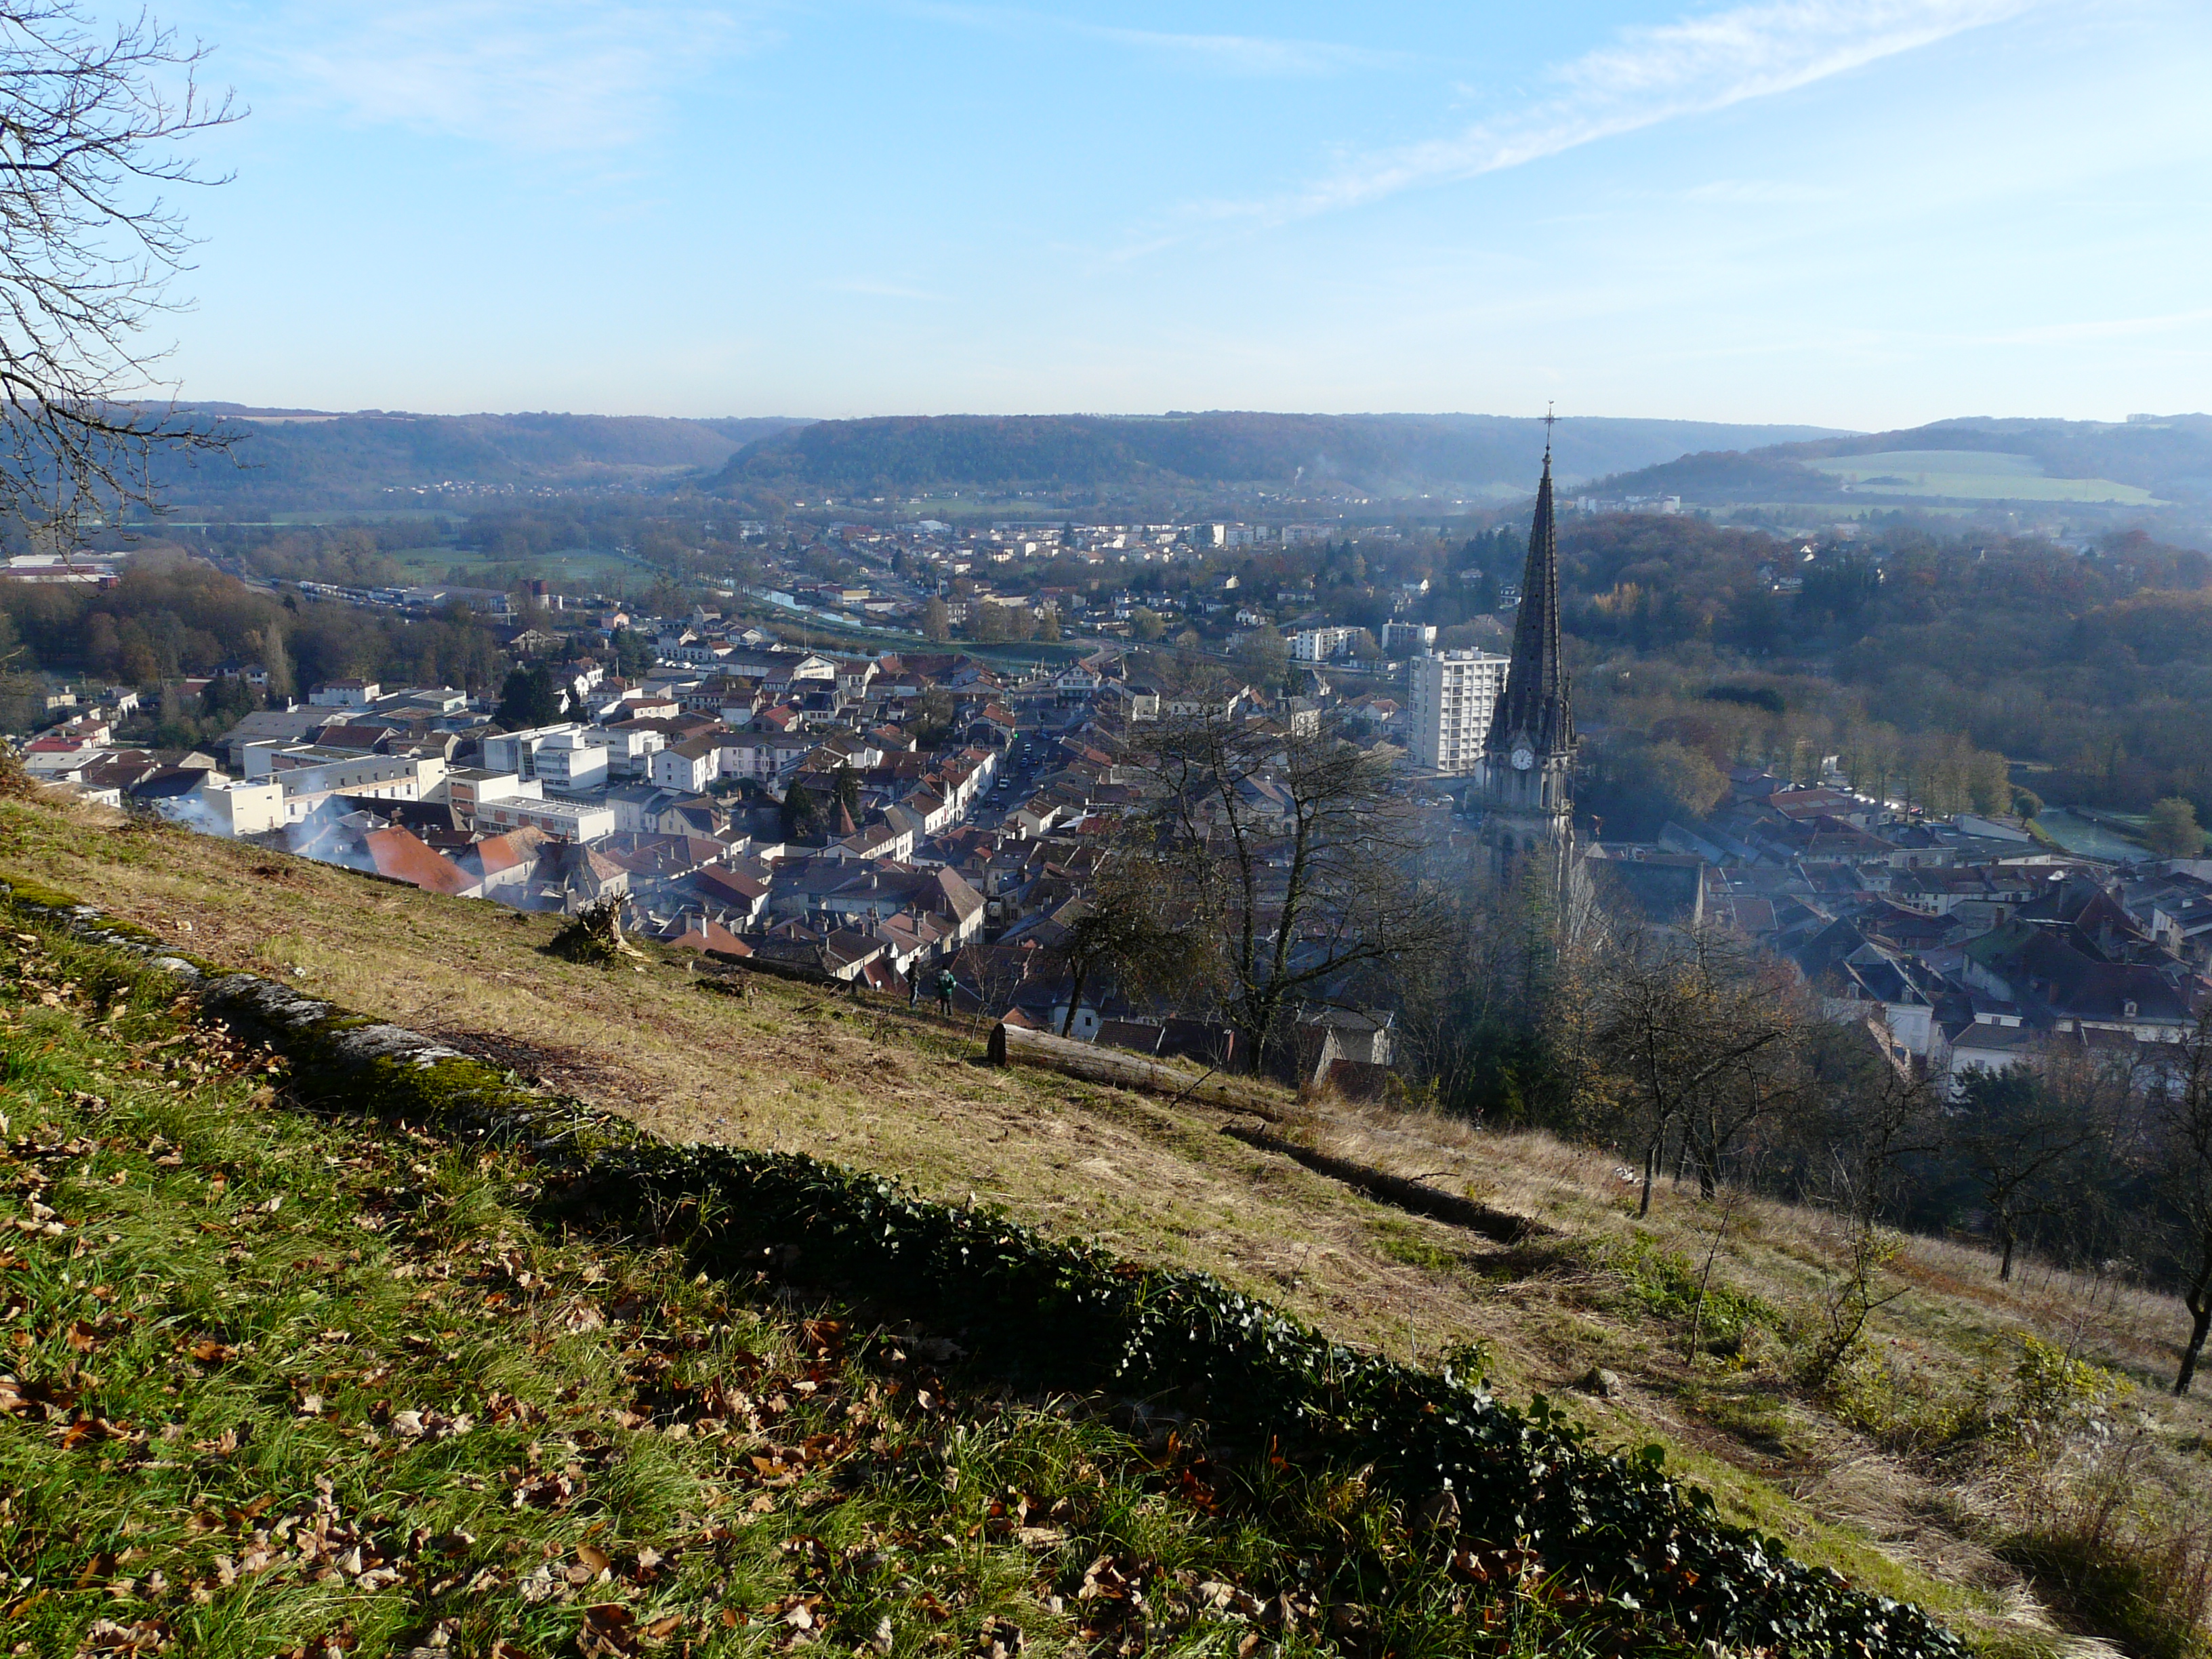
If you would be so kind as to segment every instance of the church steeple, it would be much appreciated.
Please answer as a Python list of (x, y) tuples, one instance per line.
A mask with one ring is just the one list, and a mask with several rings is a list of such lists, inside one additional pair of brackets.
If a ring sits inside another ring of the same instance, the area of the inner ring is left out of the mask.
[(1535, 760), (1570, 753), (1576, 745), (1569, 679), (1561, 649), (1559, 622), (1558, 556), (1549, 432), (1524, 572), (1505, 686), (1495, 706), (1486, 747), (1490, 757), (1506, 760), (1522, 750)]

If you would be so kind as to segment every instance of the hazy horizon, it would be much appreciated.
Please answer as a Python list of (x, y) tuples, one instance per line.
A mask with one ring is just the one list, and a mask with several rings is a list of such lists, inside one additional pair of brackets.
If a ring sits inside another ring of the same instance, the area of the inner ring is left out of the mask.
[[(882, 410), (827, 416), (783, 410), (716, 410), (694, 414), (653, 409), (505, 408), (465, 406), (441, 409), (375, 405), (344, 408), (254, 402), (232, 398), (186, 398), (196, 406), (235, 410), (239, 418), (329, 417), (516, 418), (544, 416), (621, 419), (667, 419), (704, 422), (781, 420), (811, 423), (835, 420), (966, 418), (998, 419), (1161, 419), (1228, 413), (1340, 419), (1373, 418), (1542, 420), (1541, 412), (1475, 409), (1329, 409), (1215, 404), (1192, 408), (1111, 410), (1064, 408), (975, 410)], [(1590, 410), (1557, 414), (1558, 421), (1606, 420), (1771, 428), (1796, 428), (1837, 436), (1859, 436), (1915, 428), (1852, 427), (1808, 419), (1710, 420), (1680, 415)], [(1936, 416), (1929, 422), (2058, 421), (2124, 425), (2129, 417), (1978, 410)], [(2207, 410), (2129, 410), (2160, 420), (2208, 418)]]

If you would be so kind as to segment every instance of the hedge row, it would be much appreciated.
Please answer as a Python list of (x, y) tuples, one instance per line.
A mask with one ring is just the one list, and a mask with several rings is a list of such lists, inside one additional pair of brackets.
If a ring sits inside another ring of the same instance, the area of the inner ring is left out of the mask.
[(1286, 1315), (1205, 1274), (1138, 1267), (1094, 1247), (1054, 1240), (993, 1211), (925, 1201), (888, 1180), (799, 1155), (642, 1142), (605, 1148), (558, 1175), (548, 1195), (575, 1218), (650, 1227), (685, 1242), (700, 1268), (731, 1274), (754, 1272), (771, 1249), (788, 1272), (903, 1312), (959, 1339), (980, 1364), (1039, 1388), (1154, 1396), (1174, 1392), (1214, 1437), (1364, 1463), (1412, 1504), (1453, 1492), (1463, 1537), (1525, 1550), (1632, 1607), (1670, 1618), (1695, 1638), (1806, 1655), (1962, 1656), (1964, 1644), (1919, 1609), (1852, 1589), (1839, 1576), (1790, 1560), (1779, 1541), (1718, 1519), (1708, 1493), (1670, 1481), (1656, 1446), (1627, 1455), (1604, 1449), (1540, 1395), (1526, 1411), (1495, 1401), (1474, 1377), (1422, 1370), (1333, 1342)]

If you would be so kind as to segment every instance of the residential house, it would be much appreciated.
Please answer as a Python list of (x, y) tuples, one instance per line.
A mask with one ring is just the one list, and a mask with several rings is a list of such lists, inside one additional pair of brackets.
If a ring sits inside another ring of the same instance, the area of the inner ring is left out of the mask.
[(705, 736), (689, 738), (664, 748), (651, 757), (649, 767), (652, 781), (660, 787), (692, 794), (703, 791), (716, 777), (720, 763), (720, 755), (715, 740)]

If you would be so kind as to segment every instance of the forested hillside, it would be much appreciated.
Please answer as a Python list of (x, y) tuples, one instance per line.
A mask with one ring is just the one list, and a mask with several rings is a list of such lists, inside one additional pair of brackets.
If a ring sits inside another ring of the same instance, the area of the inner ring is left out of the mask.
[[(2103, 481), (2148, 494), (2160, 501), (2190, 502), (2212, 499), (2212, 416), (2194, 414), (2119, 423), (2030, 419), (1961, 418), (1872, 434), (1834, 435), (1766, 447), (1716, 447), (1606, 479), (1598, 487), (1603, 495), (1679, 495), (1686, 501), (1711, 506), (1749, 502), (1820, 503), (1956, 496), (2003, 501), (2009, 487), (2030, 501), (2095, 500), (2103, 492), (2052, 489), (2048, 481)], [(1844, 464), (1866, 456), (1890, 464), (1857, 470)], [(2008, 487), (2007, 474), (2021, 481)]]
[[(1914, 739), (1946, 738), (2052, 768), (2039, 786), (2054, 799), (2138, 810), (2175, 793), (2212, 806), (2212, 737), (2201, 715), (2212, 681), (2212, 559), (2134, 532), (2112, 536), (2086, 554), (2038, 538), (1937, 537), (1906, 529), (1852, 543), (1783, 540), (1685, 517), (1613, 516), (1571, 521), (1563, 540), (1570, 628), (1583, 661), (1582, 685), (1594, 718), (1703, 756), (1715, 769), (1748, 755), (1855, 753), (1866, 762), (1885, 749), (1901, 758)], [(1697, 808), (1695, 792), (1659, 792), (1636, 816)], [(1951, 804), (2002, 808), (2001, 799)]]
[(272, 596), (172, 550), (148, 550), (110, 590), (15, 583), (0, 593), (0, 643), (11, 671), (0, 683), (0, 717), (19, 730), (37, 721), (30, 669), (140, 688), (160, 702), (159, 743), (177, 747), (210, 739), (228, 727), (254, 699), (242, 680), (222, 681), (203, 698), (185, 698), (176, 689), (179, 678), (208, 674), (226, 659), (248, 659), (270, 668), (276, 696), (301, 694), (328, 679), (363, 677), (399, 684), (450, 685), (480, 692), (495, 683), (503, 659), (499, 638), (464, 610), (420, 617)]
[(162, 496), (178, 506), (261, 502), (375, 505), (386, 492), (442, 484), (586, 484), (715, 468), (746, 443), (799, 423), (784, 418), (691, 420), (543, 413), (446, 416), (374, 411), (336, 415), (253, 411), (235, 404), (206, 404), (200, 410), (235, 437), (231, 459), (168, 460), (156, 475)]
[[(824, 422), (755, 441), (729, 463), (717, 486), (730, 492), (823, 490), (865, 495), (919, 490), (1054, 486), (1092, 489), (1164, 483), (1201, 485), (1263, 483), (1316, 495), (1346, 488), (1385, 495), (1528, 489), (1531, 457), (1541, 449), (1543, 424), (1535, 419), (1470, 415), (1301, 415), (1219, 411), (1152, 417), (1052, 416), (921, 416)], [(1721, 445), (1746, 447), (1823, 435), (1818, 428), (1731, 426), (1692, 422), (1585, 418), (1561, 420), (1556, 429), (1558, 467), (1569, 480), (1618, 471)]]

